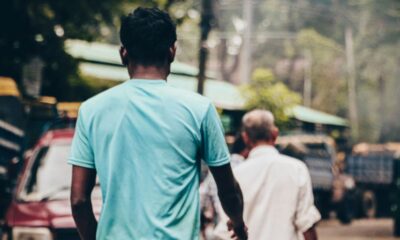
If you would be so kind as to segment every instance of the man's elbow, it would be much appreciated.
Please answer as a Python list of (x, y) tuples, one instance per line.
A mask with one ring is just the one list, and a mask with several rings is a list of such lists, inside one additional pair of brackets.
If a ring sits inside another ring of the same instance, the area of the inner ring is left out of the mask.
[(243, 208), (243, 200), (241, 192), (240, 186), (236, 180), (232, 188), (226, 189), (222, 189), (222, 190), (218, 192), (221, 203), (226, 207), (224, 208)]
[(218, 193), (219, 197), (221, 201), (225, 201), (229, 202), (233, 200), (231, 199), (235, 199), (235, 200), (239, 198), (239, 192), (237, 188), (230, 188), (229, 190), (225, 189), (223, 190), (219, 190)]
[(316, 230), (315, 225), (313, 226), (309, 229), (303, 233), (304, 239), (307, 240), (316, 240), (318, 239)]
[(86, 208), (87, 206), (91, 204), (91, 200), (90, 197), (84, 196), (74, 196), (72, 195), (70, 199), (71, 207), (73, 212), (75, 212), (81, 210), (82, 208)]

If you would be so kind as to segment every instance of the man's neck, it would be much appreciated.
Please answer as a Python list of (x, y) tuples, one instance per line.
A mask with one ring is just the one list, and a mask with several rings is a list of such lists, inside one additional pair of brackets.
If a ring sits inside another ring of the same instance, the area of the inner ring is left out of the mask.
[(251, 148), (251, 150), (252, 150), (257, 147), (262, 146), (266, 146), (275, 147), (275, 142), (273, 141), (260, 141), (255, 143), (254, 143)]
[(132, 66), (130, 65), (129, 64), (128, 69), (129, 75), (131, 79), (142, 79), (155, 80), (159, 80), (161, 79), (166, 80), (170, 72), (169, 67), (146, 66), (138, 65)]

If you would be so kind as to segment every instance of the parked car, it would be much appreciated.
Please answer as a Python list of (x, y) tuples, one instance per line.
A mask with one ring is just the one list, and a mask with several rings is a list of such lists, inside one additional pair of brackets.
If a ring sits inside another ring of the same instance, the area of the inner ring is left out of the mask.
[[(71, 166), (67, 164), (67, 160), (69, 153), (74, 132), (73, 128), (50, 130), (43, 135), (24, 162), (23, 168), (18, 180), (16, 188), (10, 205), (7, 211), (3, 228), (2, 240), (70, 240), (79, 238), (72, 216), (69, 197), (71, 178)], [(101, 204), (101, 194), (99, 186), (96, 187), (92, 196), (94, 212), (99, 216)]]
[(305, 162), (309, 170), (312, 181), (315, 203), (323, 218), (329, 218), (331, 212), (334, 211), (341, 222), (346, 224), (350, 223), (353, 217), (353, 192), (355, 188), (355, 183), (352, 177), (341, 172), (335, 169), (336, 153), (334, 140), (328, 136), (320, 134), (307, 134), (294, 134), (281, 136), (277, 140), (277, 147), (281, 153), (297, 158)]

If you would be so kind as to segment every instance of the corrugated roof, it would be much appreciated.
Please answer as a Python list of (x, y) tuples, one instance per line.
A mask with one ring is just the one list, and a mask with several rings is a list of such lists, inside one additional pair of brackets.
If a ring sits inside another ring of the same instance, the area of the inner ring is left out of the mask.
[[(210, 79), (205, 80), (204, 95), (212, 100), (215, 105), (220, 108), (232, 110), (243, 109), (245, 104), (244, 100), (236, 86), (226, 82)], [(79, 69), (82, 75), (94, 78), (124, 82), (129, 78), (126, 67), (82, 62), (79, 67)], [(190, 91), (196, 92), (197, 88), (197, 78), (192, 76), (175, 74), (173, 73), (169, 75), (167, 83), (172, 86)]]
[(291, 110), (288, 114), (301, 121), (306, 122), (320, 124), (327, 125), (331, 125), (347, 127), (348, 126), (348, 122), (347, 120), (334, 115), (333, 115), (313, 109), (304, 106), (298, 105)]
[[(205, 80), (204, 92), (204, 96), (210, 98), (217, 107), (230, 110), (239, 110), (244, 109), (245, 102), (239, 91), (237, 87), (232, 84), (226, 82), (210, 79)], [(196, 92), (197, 88), (197, 82), (198, 82), (196, 77), (192, 77), (173, 74), (170, 74), (168, 78), (168, 83), (175, 87), (180, 88), (191, 91)]]
[[(87, 61), (92, 62), (116, 65), (121, 65), (121, 60), (119, 54), (119, 46), (102, 43), (94, 42), (89, 42), (78, 40), (67, 40), (65, 44), (68, 53), (75, 58), (80, 59)], [(198, 69), (190, 65), (178, 62), (172, 62), (171, 71), (172, 73), (188, 75), (195, 76), (198, 74)]]
[[(79, 69), (82, 74), (91, 77), (102, 79), (117, 81), (126, 81), (129, 77), (127, 71), (121, 64), (118, 52), (119, 46), (101, 43), (93, 43), (77, 40), (68, 40), (66, 43), (66, 49), (69, 54), (78, 59), (84, 60), (80, 64)], [(245, 110), (245, 101), (238, 87), (230, 83), (208, 78), (205, 83), (205, 88), (204, 95), (212, 100), (217, 107), (232, 110)], [(168, 83), (175, 87), (184, 89), (195, 92), (197, 88), (197, 80), (198, 68), (182, 63), (174, 62), (171, 67), (171, 73), (168, 78)], [(339, 117), (299, 105), (289, 111), (288, 115), (301, 121), (328, 125), (343, 126), (348, 126), (347, 120)]]
[[(79, 69), (82, 75), (100, 79), (116, 81), (126, 81), (129, 77), (127, 70), (121, 64), (118, 52), (119, 46), (101, 43), (93, 43), (77, 40), (68, 40), (66, 43), (67, 52), (75, 58), (83, 60), (79, 65)], [(206, 79), (204, 89), (204, 95), (212, 100), (217, 107), (230, 110), (243, 109), (245, 102), (238, 89), (233, 85), (229, 83), (212, 79)], [(173, 62), (171, 68), (171, 73), (168, 78), (168, 83), (175, 87), (195, 92), (197, 89), (197, 77), (198, 72), (197, 68), (183, 63)]]

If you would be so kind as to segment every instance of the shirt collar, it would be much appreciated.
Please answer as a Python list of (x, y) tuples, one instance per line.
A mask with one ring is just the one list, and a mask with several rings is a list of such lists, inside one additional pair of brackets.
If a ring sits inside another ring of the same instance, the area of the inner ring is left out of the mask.
[(160, 79), (131, 79), (127, 81), (128, 83), (136, 85), (151, 84), (165, 84), (167, 83), (166, 80)]
[(278, 150), (273, 146), (269, 145), (261, 145), (254, 148), (250, 151), (248, 159), (249, 158), (254, 158), (267, 155), (275, 155), (279, 154)]

